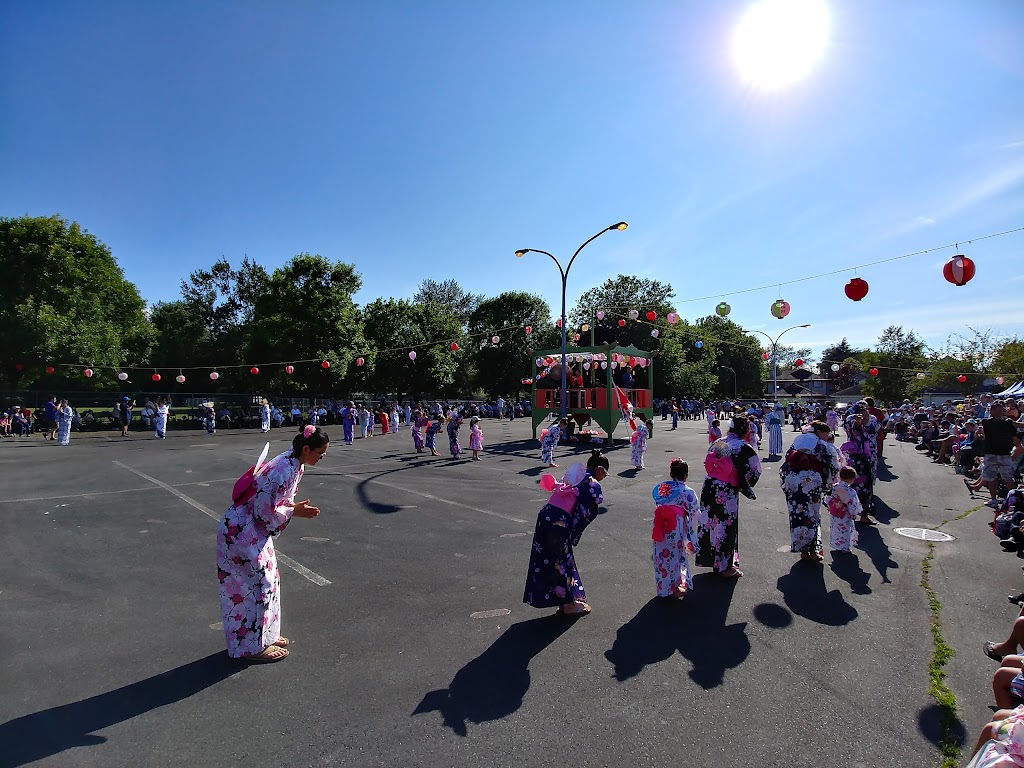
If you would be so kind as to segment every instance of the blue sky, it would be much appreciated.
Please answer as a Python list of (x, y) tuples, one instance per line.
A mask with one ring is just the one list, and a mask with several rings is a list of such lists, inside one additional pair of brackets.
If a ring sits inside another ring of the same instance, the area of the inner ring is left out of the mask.
[(1024, 232), (961, 246), (978, 266), (977, 278), (961, 289), (944, 282), (939, 271), (953, 248), (861, 270), (871, 289), (864, 302), (850, 303), (841, 291), (850, 274), (782, 286), (793, 313), (778, 322), (768, 309), (785, 281), (1024, 226), (1024, 4), (1018, 0), (826, 0), (832, 31), (823, 57), (805, 78), (781, 90), (759, 90), (739, 75), (731, 47), (734, 30), (750, 1), (561, 2), (50, 2), (25, 0), (0, 7), (0, 216), (63, 214), (108, 243), (126, 274), (149, 302), (177, 298), (179, 280), (223, 255), (236, 263), (246, 254), (271, 269), (303, 250), (354, 263), (365, 281), (357, 300), (411, 296), (420, 280), (455, 278), (471, 291), (493, 295), (508, 288), (538, 292), (557, 310), (560, 286), (554, 267), (544, 256), (513, 257), (517, 247), (541, 248), (567, 258), (589, 235), (624, 218), (630, 229), (604, 235), (581, 254), (569, 277), (569, 300), (620, 272), (669, 281), (687, 319), (710, 314), (719, 299), (684, 300), (771, 284), (766, 290), (729, 297), (734, 321), (774, 335), (789, 325), (812, 323), (785, 339), (817, 349), (843, 337), (868, 346), (890, 322), (913, 328), (935, 345), (967, 324), (1024, 336)]

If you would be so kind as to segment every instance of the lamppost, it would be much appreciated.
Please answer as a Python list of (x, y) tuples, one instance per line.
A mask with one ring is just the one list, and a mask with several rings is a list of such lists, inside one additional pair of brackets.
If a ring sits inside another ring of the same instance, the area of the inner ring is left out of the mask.
[(736, 371), (732, 368), (728, 366), (720, 366), (720, 369), (730, 370), (733, 374), (734, 378), (734, 401), (738, 399), (738, 387), (737, 376)]
[(773, 389), (772, 393), (773, 399), (777, 402), (777, 393), (778, 389), (777, 382), (777, 352), (778, 342), (784, 334), (794, 329), (811, 327), (811, 324), (801, 324), (801, 325), (789, 327), (784, 330), (773, 340), (768, 334), (761, 331), (754, 330), (749, 332), (757, 333), (767, 338), (771, 346)]
[(520, 249), (515, 252), (515, 256), (520, 258), (527, 253), (532, 252), (544, 254), (554, 261), (559, 270), (561, 277), (561, 418), (567, 418), (567, 387), (566, 344), (567, 325), (566, 316), (566, 290), (568, 273), (575, 259), (585, 246), (606, 232), (615, 230), (622, 231), (628, 227), (627, 222), (621, 221), (602, 230), (584, 242), (575, 252), (564, 269), (556, 257), (547, 251), (531, 248)]

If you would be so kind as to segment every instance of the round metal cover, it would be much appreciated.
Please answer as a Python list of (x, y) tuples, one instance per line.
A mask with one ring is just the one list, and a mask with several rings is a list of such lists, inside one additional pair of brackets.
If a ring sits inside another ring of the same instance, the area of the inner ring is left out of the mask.
[(894, 528), (895, 533), (905, 537), (923, 541), (936, 542), (948, 542), (956, 539), (955, 537), (947, 533), (931, 529), (919, 528)]

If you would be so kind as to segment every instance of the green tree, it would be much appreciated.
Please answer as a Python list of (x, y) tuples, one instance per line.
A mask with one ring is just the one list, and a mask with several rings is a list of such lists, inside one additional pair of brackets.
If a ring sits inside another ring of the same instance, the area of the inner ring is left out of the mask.
[(468, 322), (473, 313), (484, 299), (483, 295), (473, 294), (464, 290), (456, 280), (452, 279), (439, 281), (428, 278), (421, 281), (412, 301), (419, 304), (433, 304), (443, 306), (456, 315), (464, 324)]
[[(581, 344), (585, 344), (584, 337), (589, 332), (582, 332), (582, 325), (594, 326), (595, 343), (627, 345), (647, 350), (657, 349), (658, 345), (650, 334), (655, 326), (645, 318), (648, 312), (653, 311), (661, 321), (673, 310), (671, 302), (675, 295), (670, 285), (656, 280), (638, 278), (634, 276), (619, 275), (587, 291), (582, 295), (569, 315), (569, 325), (572, 330), (581, 334)], [(635, 310), (639, 313), (636, 320), (629, 318), (629, 310)], [(604, 312), (604, 318), (600, 320), (596, 317), (598, 311)], [(618, 323), (621, 319), (625, 322), (621, 327)]]
[[(532, 375), (532, 344), (552, 343), (552, 348), (560, 346), (560, 335), (551, 331), (551, 314), (547, 303), (540, 297), (524, 292), (510, 291), (482, 301), (470, 317), (468, 346), (475, 351), (475, 376), (473, 382), (475, 388), (491, 395), (511, 396), (527, 388), (520, 380)], [(536, 341), (533, 334), (527, 335), (523, 330), (526, 326), (536, 327)], [(498, 336), (498, 344), (492, 343), (493, 336)], [(557, 335), (557, 342), (550, 339), (551, 335)]]
[[(134, 285), (127, 281), (108, 247), (75, 223), (56, 217), (25, 217), (0, 219), (0, 272), (5, 276), (0, 301), (0, 385), (7, 387), (26, 387), (45, 379), (48, 385), (61, 383), (61, 374), (81, 385), (81, 366), (91, 366), (96, 372), (93, 383), (112, 384), (116, 370), (129, 362), (146, 362), (154, 334), (144, 312), (145, 304)], [(56, 378), (45, 377), (44, 369), (47, 364), (70, 364), (60, 368)]]
[[(697, 319), (695, 326), (706, 349), (710, 349), (718, 382), (712, 394), (723, 397), (731, 397), (737, 392), (743, 397), (763, 397), (763, 379), (766, 374), (766, 368), (761, 357), (761, 346), (757, 337), (747, 333), (734, 321), (715, 315)], [(726, 367), (735, 370), (735, 382), (732, 374)]]
[[(253, 318), (244, 353), (245, 359), (251, 362), (274, 363), (303, 360), (311, 361), (295, 365), (295, 373), (288, 378), (279, 364), (269, 371), (261, 371), (260, 386), (292, 387), (312, 394), (333, 392), (341, 387), (356, 358), (366, 349), (361, 315), (352, 298), (361, 286), (361, 279), (352, 264), (333, 262), (323, 256), (301, 253), (271, 274), (264, 290), (255, 295)], [(320, 368), (320, 359), (329, 362), (329, 369)]]
[(902, 326), (887, 326), (879, 337), (875, 349), (863, 355), (863, 362), (866, 368), (876, 366), (879, 370), (878, 376), (870, 377), (863, 382), (862, 387), (865, 393), (882, 402), (897, 402), (903, 399), (910, 390), (915, 377), (915, 371), (927, 365), (924, 342), (911, 330), (904, 330)]
[(1024, 379), (1024, 342), (1016, 337), (1005, 340), (1000, 344), (996, 352), (992, 367), (996, 373), (1004, 378), (1004, 387), (1008, 387), (1017, 381)]

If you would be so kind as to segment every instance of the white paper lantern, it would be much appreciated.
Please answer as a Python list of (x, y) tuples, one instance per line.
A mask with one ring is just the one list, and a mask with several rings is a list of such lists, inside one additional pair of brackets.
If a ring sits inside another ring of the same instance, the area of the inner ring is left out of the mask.
[(591, 366), (592, 365), (588, 362), (584, 362), (586, 363), (583, 363), (583, 369), (585, 370), (589, 370)]
[(117, 374), (117, 376), (118, 380), (122, 381), (126, 381), (129, 377), (128, 373), (122, 371)]
[(638, 318), (639, 314), (638, 310), (632, 309), (633, 310), (629, 310), (628, 315), (629, 319), (634, 320)]
[(653, 329), (651, 332), (651, 336), (655, 338), (658, 338), (661, 332), (657, 329)]
[(841, 366), (837, 363), (833, 363), (830, 367), (833, 372), (837, 372), (840, 370)]
[(608, 368), (608, 364), (607, 361), (602, 361), (600, 364), (600, 365), (602, 369), (606, 369)]

